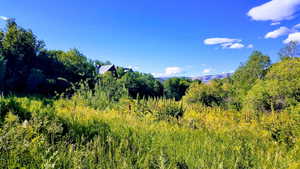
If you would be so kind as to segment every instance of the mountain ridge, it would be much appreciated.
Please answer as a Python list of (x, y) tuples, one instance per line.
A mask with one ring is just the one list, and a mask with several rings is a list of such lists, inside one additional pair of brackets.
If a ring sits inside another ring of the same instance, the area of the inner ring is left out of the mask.
[[(180, 78), (184, 78), (194, 80), (200, 80), (205, 83), (209, 82), (210, 80), (217, 79), (222, 79), (230, 77), (233, 73), (221, 73), (223, 74), (207, 75), (200, 76), (188, 77), (177, 77)], [(160, 81), (164, 81), (170, 79), (170, 78), (174, 78), (175, 76), (173, 77), (157, 77), (156, 79)]]

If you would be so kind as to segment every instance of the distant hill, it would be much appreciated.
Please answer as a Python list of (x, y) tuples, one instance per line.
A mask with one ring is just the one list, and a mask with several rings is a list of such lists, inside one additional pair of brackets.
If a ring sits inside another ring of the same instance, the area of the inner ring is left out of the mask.
[[(208, 75), (201, 76), (191, 77), (179, 77), (181, 78), (185, 78), (193, 80), (200, 80), (205, 83), (211, 80), (216, 79), (221, 79), (229, 77), (234, 73), (224, 73), (224, 74)], [(155, 78), (162, 82), (168, 79), (173, 78), (171, 77), (157, 77), (159, 78)]]
[(214, 79), (221, 79), (230, 77), (233, 73), (224, 73), (224, 74), (208, 75), (195, 77), (191, 77), (190, 79), (195, 80), (201, 80), (203, 82), (207, 82)]

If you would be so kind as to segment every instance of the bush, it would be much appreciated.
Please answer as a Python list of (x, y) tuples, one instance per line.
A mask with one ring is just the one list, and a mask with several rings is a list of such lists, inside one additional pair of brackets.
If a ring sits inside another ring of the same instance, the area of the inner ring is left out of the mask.
[(128, 97), (128, 95), (126, 89), (115, 79), (110, 74), (106, 74), (96, 83), (93, 89), (89, 87), (88, 83), (84, 82), (81, 83), (79, 89), (77, 89), (75, 95), (70, 99), (79, 104), (82, 103), (87, 106), (89, 106), (96, 109), (102, 109), (100, 110), (106, 109), (106, 108), (115, 106), (118, 101), (123, 97)]
[(180, 78), (172, 78), (165, 80), (163, 83), (164, 89), (164, 93), (165, 97), (171, 99), (175, 99), (177, 101), (179, 100), (185, 95), (186, 91), (190, 85), (192, 81), (188, 79)]
[(6, 99), (2, 97), (0, 99), (0, 122), (2, 122), (7, 114), (10, 113), (11, 113), (18, 116), (21, 120), (27, 120), (31, 118), (31, 113), (27, 111), (29, 110), (24, 109), (21, 105), (17, 100), (15, 97), (11, 97), (7, 99)]
[(180, 103), (172, 99), (168, 99), (162, 98), (160, 99), (147, 99), (138, 100), (135, 102), (134, 109), (135, 113), (139, 115), (140, 116), (144, 116), (148, 114), (150, 114), (154, 116), (157, 120), (167, 120), (171, 118), (178, 118), (182, 117), (185, 111), (184, 107), (182, 102)]
[(293, 106), (300, 102), (300, 58), (289, 58), (291, 59), (286, 59), (278, 63), (273, 65), (268, 72), (264, 80), (258, 80), (248, 93), (244, 100), (244, 110), (250, 112), (254, 113), (271, 112), (277, 112), (281, 111), (286, 108)]
[(211, 107), (216, 106), (223, 106), (226, 94), (224, 89), (222, 88), (222, 84), (217, 81), (212, 81), (211, 83), (207, 84), (205, 84), (193, 83), (188, 90), (186, 96), (183, 98), (186, 103), (197, 103), (202, 104), (202, 105)]

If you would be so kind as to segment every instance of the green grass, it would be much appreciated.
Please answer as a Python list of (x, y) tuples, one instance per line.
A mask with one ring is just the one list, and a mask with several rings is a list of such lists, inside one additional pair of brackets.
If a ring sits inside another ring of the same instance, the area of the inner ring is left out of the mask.
[[(97, 110), (87, 106), (79, 100), (69, 99), (61, 99), (54, 101), (31, 98), (5, 98), (0, 98), (2, 122), (0, 132), (0, 168), (129, 168), (177, 168), (181, 169), (206, 168), (230, 168), (245, 169), (250, 168), (283, 169), (296, 169), (300, 167), (299, 113), (297, 108), (286, 113), (265, 115), (260, 118), (251, 120), (241, 113), (225, 111), (217, 108), (207, 108), (197, 105), (183, 105), (185, 114), (179, 119), (171, 117), (162, 119), (155, 113), (145, 113), (141, 117), (140, 112), (150, 106), (152, 112), (160, 111), (168, 113), (181, 108), (173, 105), (173, 101), (159, 100), (142, 101), (146, 104), (139, 104), (132, 100), (122, 100), (113, 109)], [(20, 115), (23, 111), (30, 114), (26, 119)], [(170, 103), (170, 108), (164, 108)]]

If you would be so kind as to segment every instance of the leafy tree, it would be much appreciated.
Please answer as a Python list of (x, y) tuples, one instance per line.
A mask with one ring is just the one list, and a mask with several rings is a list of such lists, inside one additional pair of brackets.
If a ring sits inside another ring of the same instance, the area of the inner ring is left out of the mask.
[(239, 67), (233, 75), (232, 77), (234, 85), (239, 91), (239, 89), (241, 90), (248, 91), (252, 86), (255, 82), (256, 80), (261, 79), (265, 76), (267, 68), (270, 66), (270, 58), (267, 56), (262, 54), (261, 52), (256, 51), (252, 53), (247, 62)]
[(230, 85), (229, 90), (228, 103), (229, 107), (239, 110), (242, 108), (242, 101), (247, 93), (255, 83), (258, 79), (263, 79), (271, 63), (270, 58), (267, 56), (258, 51), (254, 51), (250, 56), (246, 63), (241, 65), (232, 76), (229, 81)]
[(164, 90), (164, 94), (166, 98), (175, 98), (175, 100), (179, 100), (184, 96), (186, 91), (190, 85), (192, 81), (188, 79), (182, 78), (171, 78), (169, 79), (168, 79), (163, 82)]
[(244, 101), (244, 106), (246, 111), (259, 113), (264, 112), (271, 112), (280, 111), (285, 108), (297, 105), (300, 101), (300, 58), (293, 58), (291, 59), (286, 59), (280, 62), (275, 64), (271, 67), (264, 80), (259, 80), (248, 93)]
[(130, 73), (134, 72), (133, 71), (132, 69), (129, 69), (121, 67), (117, 67), (116, 70), (117, 68), (117, 74), (119, 78), (122, 78), (125, 74)]
[(214, 80), (207, 84), (197, 83), (192, 83), (190, 87), (188, 89), (186, 94), (183, 98), (186, 103), (196, 103), (211, 107), (216, 106), (224, 106), (225, 104), (225, 99), (227, 95), (225, 94), (227, 94), (223, 87), (223, 84), (221, 80)]
[(74, 83), (93, 77), (95, 70), (92, 62), (90, 61), (76, 49), (72, 49), (66, 52), (55, 50), (46, 50), (44, 42), (37, 39), (31, 30), (26, 30), (18, 26), (13, 20), (9, 20), (5, 31), (0, 31), (0, 89), (6, 91), (28, 93), (36, 93), (53, 94), (55, 91), (62, 92), (67, 88), (71, 86), (71, 83)]
[(42, 41), (37, 40), (36, 36), (32, 32), (31, 30), (26, 30), (20, 27), (13, 21), (9, 21), (7, 24), (7, 30), (4, 34), (2, 33), (1, 47), (2, 49), (1, 54), (2, 52), (2, 69), (5, 69), (4, 78), (4, 87), (11, 90), (19, 91), (23, 91), (29, 73), (34, 64), (35, 59), (38, 53), (43, 49), (44, 45)]
[(128, 90), (130, 96), (134, 98), (138, 97), (157, 97), (162, 96), (163, 91), (163, 87), (162, 84), (151, 75), (149, 74), (145, 74), (137, 72), (130, 71), (126, 73), (121, 77), (120, 82), (123, 83)]

